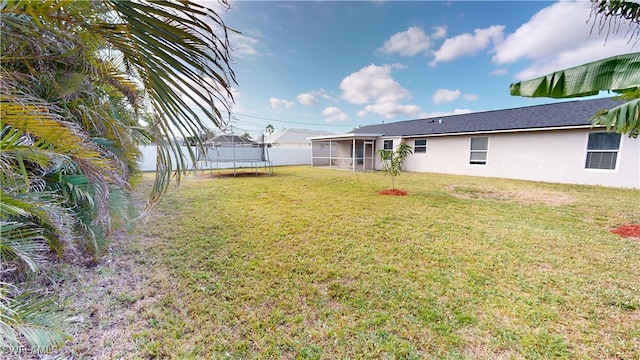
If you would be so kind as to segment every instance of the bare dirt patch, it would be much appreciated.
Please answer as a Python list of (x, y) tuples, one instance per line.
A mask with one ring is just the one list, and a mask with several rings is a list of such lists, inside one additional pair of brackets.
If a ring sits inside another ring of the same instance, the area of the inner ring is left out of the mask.
[(549, 206), (560, 206), (572, 204), (575, 200), (572, 196), (558, 191), (537, 189), (514, 189), (506, 190), (480, 186), (460, 185), (455, 184), (444, 187), (444, 189), (455, 197), (462, 199), (486, 199), (504, 201), (515, 201), (530, 204), (543, 204)]

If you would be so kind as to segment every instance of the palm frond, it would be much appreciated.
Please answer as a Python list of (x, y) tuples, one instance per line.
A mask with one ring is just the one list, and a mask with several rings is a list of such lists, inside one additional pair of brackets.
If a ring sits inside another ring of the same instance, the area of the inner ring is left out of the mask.
[(515, 96), (563, 98), (591, 96), (603, 91), (609, 90), (620, 93), (634, 90), (640, 87), (640, 53), (630, 53), (599, 60), (556, 72), (530, 80), (518, 82), (510, 85), (510, 93)]
[[(165, 155), (158, 158), (159, 161), (169, 160), (169, 152), (175, 153), (178, 162), (176, 178), (179, 182), (180, 172), (188, 167), (180, 148), (171, 140), (178, 136), (183, 138), (196, 135), (206, 128), (223, 126), (225, 122), (219, 107), (229, 110), (227, 104), (233, 99), (230, 90), (230, 84), (236, 80), (229, 65), (231, 60), (228, 51), (227, 28), (215, 13), (202, 6), (190, 1), (172, 2), (134, 2), (113, 0), (109, 2), (122, 21), (102, 26), (98, 28), (112, 47), (122, 53), (125, 62), (133, 66), (150, 98), (151, 105), (157, 116), (158, 143)], [(172, 177), (168, 174), (159, 175), (159, 171), (171, 172), (172, 168), (166, 163), (158, 164), (157, 183), (153, 191), (166, 191), (166, 179)], [(204, 18), (211, 19), (222, 28), (223, 34), (219, 38)], [(196, 155), (188, 148), (189, 156), (193, 161)], [(197, 111), (188, 104), (194, 104)], [(202, 119), (198, 112), (205, 114)]]
[(628, 133), (630, 137), (636, 138), (640, 133), (640, 99), (633, 99), (633, 100), (608, 110), (602, 110), (591, 119), (594, 125), (606, 126), (608, 130), (615, 130), (622, 133)]
[(598, 113), (591, 119), (594, 125), (605, 125), (607, 129), (622, 133), (627, 133), (631, 137), (637, 137), (640, 133), (640, 127), (638, 103), (638, 97), (640, 97), (640, 53), (631, 53), (603, 59), (556, 72), (534, 79), (511, 84), (510, 91), (514, 96), (566, 98), (595, 95), (604, 90), (612, 91), (621, 94), (617, 99), (632, 100), (612, 109), (604, 109)]
[(51, 192), (41, 191), (27, 192), (19, 190), (20, 184), (14, 183), (12, 187), (3, 180), (3, 187), (0, 193), (0, 217), (6, 221), (17, 221), (30, 222), (36, 224), (44, 230), (42, 235), (47, 238), (50, 248), (56, 248), (62, 246), (66, 246), (71, 249), (73, 234), (72, 230), (77, 221), (70, 209), (66, 208), (62, 205), (62, 200), (59, 195)]
[(33, 272), (38, 271), (40, 262), (44, 260), (42, 254), (47, 250), (46, 241), (42, 233), (42, 229), (36, 227), (32, 224), (10, 221), (0, 221), (0, 237), (2, 240), (0, 243), (0, 263), (5, 264), (12, 262), (17, 261), (25, 265)]
[(51, 297), (34, 292), (26, 292), (14, 298), (10, 298), (5, 295), (6, 290), (3, 286), (0, 290), (0, 302), (4, 315), (0, 319), (0, 346), (19, 355), (21, 340), (21, 335), (37, 353), (46, 353), (64, 344), (66, 340), (70, 340), (72, 338), (62, 330), (63, 326), (64, 314), (60, 311)]
[(75, 158), (80, 158), (89, 160), (98, 167), (110, 168), (111, 164), (100, 157), (99, 149), (84, 136), (82, 130), (77, 127), (77, 125), (63, 121), (55, 114), (50, 113), (47, 108), (30, 105), (23, 105), (15, 103), (5, 102), (2, 105), (2, 117), (4, 122), (14, 128), (23, 130), (46, 142), (51, 146), (55, 148), (56, 152)]

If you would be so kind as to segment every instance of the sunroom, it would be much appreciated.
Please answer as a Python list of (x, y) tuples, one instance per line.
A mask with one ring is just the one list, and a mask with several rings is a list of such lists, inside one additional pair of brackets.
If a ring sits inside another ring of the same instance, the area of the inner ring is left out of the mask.
[(319, 136), (309, 138), (312, 144), (311, 163), (312, 167), (324, 167), (357, 171), (374, 170), (375, 160), (375, 142), (382, 134), (358, 134), (350, 133), (348, 134)]

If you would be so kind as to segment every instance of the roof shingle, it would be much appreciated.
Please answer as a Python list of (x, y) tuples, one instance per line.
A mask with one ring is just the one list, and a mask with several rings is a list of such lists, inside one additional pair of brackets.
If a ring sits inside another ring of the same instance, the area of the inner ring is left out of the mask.
[(535, 129), (587, 126), (591, 125), (590, 118), (602, 109), (610, 109), (625, 102), (609, 98), (601, 98), (589, 100), (578, 100), (517, 108), (426, 118), (385, 124), (369, 125), (354, 130), (353, 134), (366, 133), (379, 133), (385, 136), (411, 136), (502, 131), (511, 131)]

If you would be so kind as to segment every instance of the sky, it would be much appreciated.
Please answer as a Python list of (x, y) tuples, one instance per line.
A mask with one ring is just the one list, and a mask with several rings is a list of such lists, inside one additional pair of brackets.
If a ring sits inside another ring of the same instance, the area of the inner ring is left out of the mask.
[[(231, 65), (238, 81), (233, 86), (234, 100), (230, 130), (237, 134), (249, 133), (253, 138), (260, 136), (269, 123), (278, 131), (295, 128), (347, 133), (360, 126), (447, 115), (535, 105), (560, 101), (556, 99), (515, 97), (509, 94), (509, 84), (606, 57), (638, 51), (639, 43), (629, 40), (625, 23), (617, 33), (611, 33), (606, 26), (601, 33), (591, 20), (589, 1), (371, 1), (232, 1), (230, 10), (220, 13), (226, 25), (241, 33), (230, 35), (233, 61)], [(598, 96), (612, 96), (603, 92)]]

